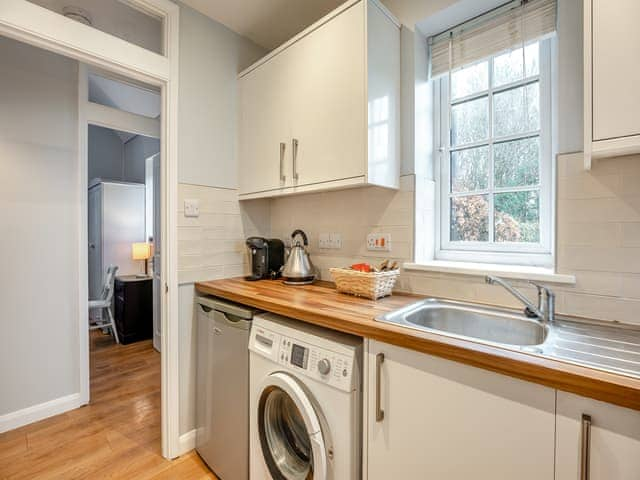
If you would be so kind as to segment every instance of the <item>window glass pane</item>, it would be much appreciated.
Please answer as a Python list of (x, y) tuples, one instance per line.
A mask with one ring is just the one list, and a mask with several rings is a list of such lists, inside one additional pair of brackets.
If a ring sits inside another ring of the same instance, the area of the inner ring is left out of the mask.
[(540, 129), (539, 96), (539, 83), (535, 82), (525, 86), (514, 88), (503, 92), (497, 93), (493, 96), (494, 102), (494, 136), (498, 137), (534, 131)]
[(494, 214), (495, 222), (495, 231), (494, 233), (496, 242), (524, 242), (539, 243), (540, 239), (539, 210), (539, 193), (536, 189), (535, 191), (525, 191), (502, 193), (495, 194), (494, 199), (495, 210)]
[(489, 89), (488, 88), (488, 62), (484, 61), (458, 70), (452, 73), (451, 82), (451, 96), (453, 100), (460, 98)]
[(498, 143), (494, 144), (494, 183), (496, 187), (513, 187), (520, 186), (537, 185), (539, 181), (539, 157), (540, 153), (539, 142), (539, 137), (533, 137), (514, 141)]
[(485, 140), (488, 138), (488, 115), (488, 97), (482, 97), (477, 99), (465, 102), (452, 106), (451, 117), (451, 142), (453, 146)]
[(451, 192), (467, 192), (487, 189), (489, 176), (489, 153), (487, 145), (482, 147), (473, 148), (456, 151), (451, 152)]
[(164, 24), (163, 19), (147, 13), (121, 0), (83, 0), (75, 2), (68, 2), (53, 0), (27, 0), (33, 3), (50, 10), (136, 45), (161, 55), (164, 55)]
[[(493, 86), (497, 87), (521, 80), (523, 79), (523, 59), (522, 48), (518, 48), (495, 57), (493, 63)], [(539, 44), (536, 42), (525, 47), (525, 55), (526, 73), (527, 77), (533, 76), (539, 74)]]
[(489, 234), (488, 215), (489, 210), (488, 199), (488, 195), (471, 195), (451, 198), (450, 213), (450, 237), (451, 241), (488, 241)]
[(539, 42), (525, 46), (525, 55), (526, 73), (527, 77), (539, 75)]

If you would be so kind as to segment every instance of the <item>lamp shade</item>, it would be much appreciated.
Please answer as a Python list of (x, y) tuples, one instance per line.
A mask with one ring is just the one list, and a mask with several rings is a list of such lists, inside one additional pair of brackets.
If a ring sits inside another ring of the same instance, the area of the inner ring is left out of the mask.
[(132, 260), (148, 260), (151, 256), (151, 244), (144, 242), (137, 243), (132, 243)]

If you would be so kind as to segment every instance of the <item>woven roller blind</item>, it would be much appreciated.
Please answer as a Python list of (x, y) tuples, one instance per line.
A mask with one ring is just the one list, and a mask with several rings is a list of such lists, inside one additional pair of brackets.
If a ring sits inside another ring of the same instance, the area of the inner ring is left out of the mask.
[(430, 38), (430, 75), (434, 77), (463, 66), (480, 60), (505, 50), (520, 46), (525, 42), (532, 41), (554, 33), (556, 29), (556, 0), (529, 0), (525, 2), (518, 1), (513, 2), (440, 34)]

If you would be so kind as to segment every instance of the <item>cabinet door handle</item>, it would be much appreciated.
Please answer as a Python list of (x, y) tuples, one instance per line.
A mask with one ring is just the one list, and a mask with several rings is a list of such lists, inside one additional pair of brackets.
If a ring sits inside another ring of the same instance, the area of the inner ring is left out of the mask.
[(298, 146), (299, 142), (298, 139), (293, 138), (292, 142), (292, 146), (293, 168), (293, 179), (297, 181), (299, 177), (297, 167), (297, 162)]
[(581, 447), (580, 470), (580, 480), (590, 480), (590, 458), (591, 436), (591, 427), (592, 421), (590, 415), (584, 414), (582, 416)]
[(286, 144), (282, 141), (280, 144), (280, 181), (285, 183), (286, 177), (284, 173), (284, 160), (286, 148)]
[(385, 357), (384, 353), (378, 353), (376, 356), (376, 385), (375, 400), (376, 418), (376, 422), (382, 422), (384, 419), (384, 411), (381, 407), (381, 366), (384, 361)]

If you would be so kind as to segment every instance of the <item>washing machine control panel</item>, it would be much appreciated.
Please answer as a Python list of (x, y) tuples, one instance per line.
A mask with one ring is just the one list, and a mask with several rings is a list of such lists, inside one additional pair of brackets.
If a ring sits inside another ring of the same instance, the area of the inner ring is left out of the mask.
[(308, 344), (295, 339), (282, 336), (280, 340), (280, 345), (277, 362), (295, 370), (299, 370), (309, 376), (324, 382), (342, 390), (348, 391), (352, 389), (353, 359), (352, 357), (323, 348)]

